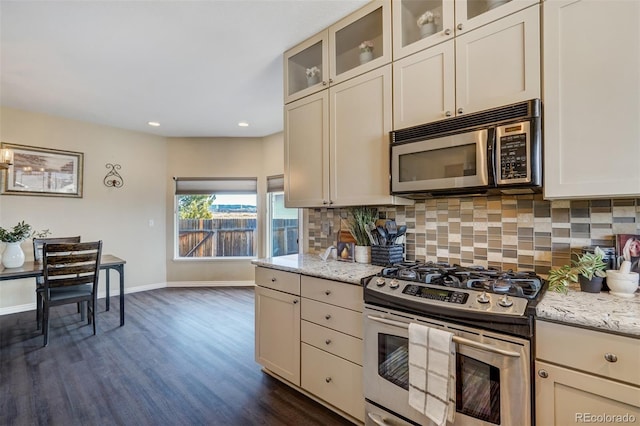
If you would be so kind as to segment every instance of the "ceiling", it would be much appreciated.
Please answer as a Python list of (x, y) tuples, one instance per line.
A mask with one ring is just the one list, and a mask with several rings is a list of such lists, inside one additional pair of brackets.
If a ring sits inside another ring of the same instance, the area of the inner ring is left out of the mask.
[[(4, 106), (169, 137), (260, 137), (282, 131), (283, 81), (282, 74), (283, 52), (365, 4), (368, 0), (127, 0), (38, 1), (0, 0), (0, 104)], [(148, 121), (160, 122), (160, 127), (149, 127)], [(238, 127), (240, 121), (247, 121), (250, 127)]]

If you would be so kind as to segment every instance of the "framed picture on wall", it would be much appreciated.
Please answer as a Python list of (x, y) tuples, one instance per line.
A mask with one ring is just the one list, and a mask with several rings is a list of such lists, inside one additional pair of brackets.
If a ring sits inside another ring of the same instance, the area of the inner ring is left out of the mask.
[(5, 195), (29, 195), (71, 197), (81, 198), (83, 186), (83, 153), (20, 145), (2, 142), (1, 147), (13, 150), (13, 164), (8, 168), (2, 191)]
[(640, 235), (628, 234), (616, 234), (616, 250), (618, 257), (618, 268), (625, 260), (631, 262), (631, 271), (640, 273)]

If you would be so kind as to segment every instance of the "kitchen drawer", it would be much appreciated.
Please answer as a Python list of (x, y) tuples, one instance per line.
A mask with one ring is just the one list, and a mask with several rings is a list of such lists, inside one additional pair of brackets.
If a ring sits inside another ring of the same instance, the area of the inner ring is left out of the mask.
[(330, 280), (307, 276), (301, 276), (301, 295), (304, 297), (346, 308), (360, 312), (363, 312), (363, 290), (362, 286), (338, 282)]
[(360, 421), (364, 421), (363, 371), (360, 366), (306, 344), (302, 342), (301, 349), (301, 382), (302, 388), (317, 396)]
[(303, 320), (301, 323), (301, 340), (311, 345), (362, 366), (362, 353), (363, 341), (352, 336)]
[[(605, 377), (633, 384), (637, 386), (640, 385), (640, 340), (628, 337), (574, 327), (543, 321), (536, 321), (536, 358)], [(617, 361), (613, 362), (605, 360), (607, 354), (615, 355)]]
[(289, 293), (296, 295), (300, 295), (300, 276), (299, 274), (261, 267), (255, 267), (255, 283), (260, 286)]
[(362, 339), (363, 335), (363, 320), (362, 313), (309, 299), (302, 298), (301, 315), (302, 319), (306, 320), (325, 327)]

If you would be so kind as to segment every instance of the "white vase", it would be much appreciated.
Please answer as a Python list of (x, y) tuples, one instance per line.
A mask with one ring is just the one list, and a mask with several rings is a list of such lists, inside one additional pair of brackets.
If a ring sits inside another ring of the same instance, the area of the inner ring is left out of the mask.
[(373, 52), (371, 51), (363, 51), (361, 52), (360, 53), (360, 63), (363, 64), (364, 64), (372, 60), (373, 58)]
[(420, 28), (420, 33), (422, 38), (424, 38), (431, 35), (435, 33), (437, 29), (436, 24), (432, 22), (428, 23), (424, 23)]
[(311, 76), (307, 76), (307, 83), (308, 87), (309, 87), (316, 84), (320, 82), (320, 76), (318, 74)]
[(360, 263), (370, 263), (371, 261), (371, 247), (369, 246), (362, 246), (356, 245), (354, 251), (354, 258), (355, 262)]
[(9, 243), (6, 243), (6, 247), (2, 255), (2, 263), (4, 267), (9, 268), (16, 268), (21, 267), (24, 263), (25, 259), (25, 255), (21, 247), (21, 242), (13, 242)]

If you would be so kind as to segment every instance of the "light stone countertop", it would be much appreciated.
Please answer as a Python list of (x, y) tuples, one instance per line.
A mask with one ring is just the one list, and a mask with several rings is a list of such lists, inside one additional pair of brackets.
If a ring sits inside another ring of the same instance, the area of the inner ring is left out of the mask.
[(324, 261), (316, 254), (306, 254), (302, 255), (291, 255), (259, 259), (251, 261), (255, 265), (291, 272), (353, 284), (361, 285), (361, 279), (375, 274), (381, 271), (382, 266), (339, 261), (330, 258)]
[(566, 324), (585, 327), (600, 331), (617, 333), (640, 338), (640, 293), (636, 292), (633, 298), (624, 298), (611, 295), (607, 292), (591, 293), (570, 289), (566, 295), (548, 290), (536, 308), (536, 315), (537, 319), (550, 320)]

